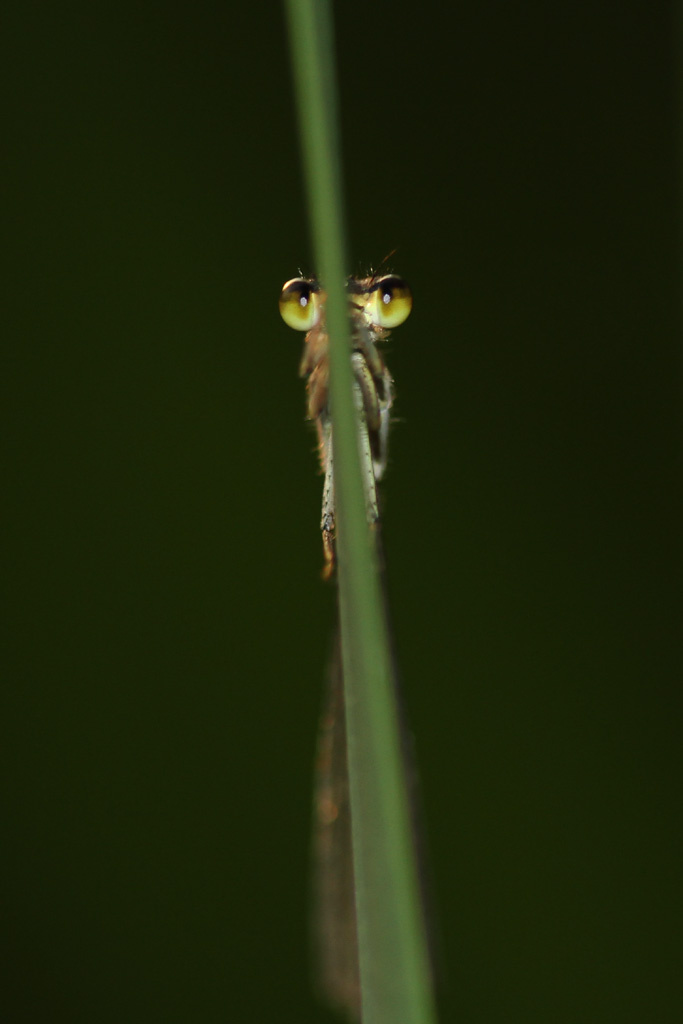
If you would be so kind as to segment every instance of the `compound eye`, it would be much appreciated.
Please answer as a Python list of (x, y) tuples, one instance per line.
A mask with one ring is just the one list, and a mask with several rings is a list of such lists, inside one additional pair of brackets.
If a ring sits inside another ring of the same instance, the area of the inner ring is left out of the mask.
[(366, 310), (373, 324), (383, 328), (393, 328), (403, 323), (410, 314), (412, 306), (412, 294), (406, 281), (394, 275), (387, 275), (373, 285), (367, 303)]
[(320, 302), (319, 287), (316, 282), (300, 278), (285, 282), (279, 300), (279, 308), (282, 318), (287, 325), (296, 330), (303, 331), (308, 331), (318, 323), (320, 316)]

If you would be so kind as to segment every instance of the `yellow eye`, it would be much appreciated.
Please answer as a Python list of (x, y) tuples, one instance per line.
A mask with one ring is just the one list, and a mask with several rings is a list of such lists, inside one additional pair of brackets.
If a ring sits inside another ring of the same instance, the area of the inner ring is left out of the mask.
[(403, 279), (393, 275), (388, 275), (375, 282), (371, 289), (366, 306), (366, 312), (374, 325), (385, 328), (393, 328), (404, 322), (410, 314), (412, 306), (412, 295), (409, 287)]
[(320, 304), (319, 287), (316, 282), (298, 278), (286, 282), (282, 290), (279, 301), (279, 307), (282, 318), (287, 325), (296, 330), (307, 331), (316, 325), (320, 317)]

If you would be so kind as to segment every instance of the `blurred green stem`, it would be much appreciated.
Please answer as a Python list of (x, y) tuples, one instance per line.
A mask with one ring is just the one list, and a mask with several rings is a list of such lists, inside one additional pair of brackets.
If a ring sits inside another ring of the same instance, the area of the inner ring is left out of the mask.
[(357, 415), (353, 395), (347, 300), (344, 287), (346, 265), (331, 4), (325, 0), (288, 0), (287, 6), (313, 242), (319, 276), (326, 289), (331, 371), (330, 397), (334, 445), (338, 566), (342, 647), (347, 724), (352, 830), (363, 1020), (368, 1024), (426, 1024), (435, 1020), (429, 964), (405, 781), (402, 767), (393, 676), (375, 547), (366, 519), (358, 445)]

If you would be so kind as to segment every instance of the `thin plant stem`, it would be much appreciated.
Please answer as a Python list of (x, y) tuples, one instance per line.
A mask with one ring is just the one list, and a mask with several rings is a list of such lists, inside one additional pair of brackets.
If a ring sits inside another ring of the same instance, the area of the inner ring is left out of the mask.
[(395, 688), (375, 545), (367, 523), (358, 444), (358, 424), (353, 392), (347, 298), (344, 289), (346, 262), (331, 4), (325, 0), (287, 0), (287, 10), (313, 243), (319, 276), (325, 287), (331, 363), (330, 404), (333, 427), (340, 618), (347, 729), (353, 850), (363, 1022), (369, 1024), (433, 1024), (435, 1016), (425, 927), (410, 820), (409, 801), (401, 758)]

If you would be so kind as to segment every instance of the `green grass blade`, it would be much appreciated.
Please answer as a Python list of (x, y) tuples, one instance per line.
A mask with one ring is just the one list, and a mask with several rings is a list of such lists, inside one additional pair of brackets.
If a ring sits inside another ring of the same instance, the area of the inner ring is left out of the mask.
[(363, 1021), (367, 1024), (431, 1024), (435, 1019), (426, 936), (410, 822), (410, 809), (402, 767), (393, 675), (375, 548), (366, 520), (351, 369), (348, 313), (344, 284), (346, 268), (331, 5), (325, 0), (288, 0), (287, 5), (314, 249), (319, 275), (327, 291), (327, 319), (331, 342), (331, 409), (333, 421), (339, 590), (349, 755), (349, 770)]

